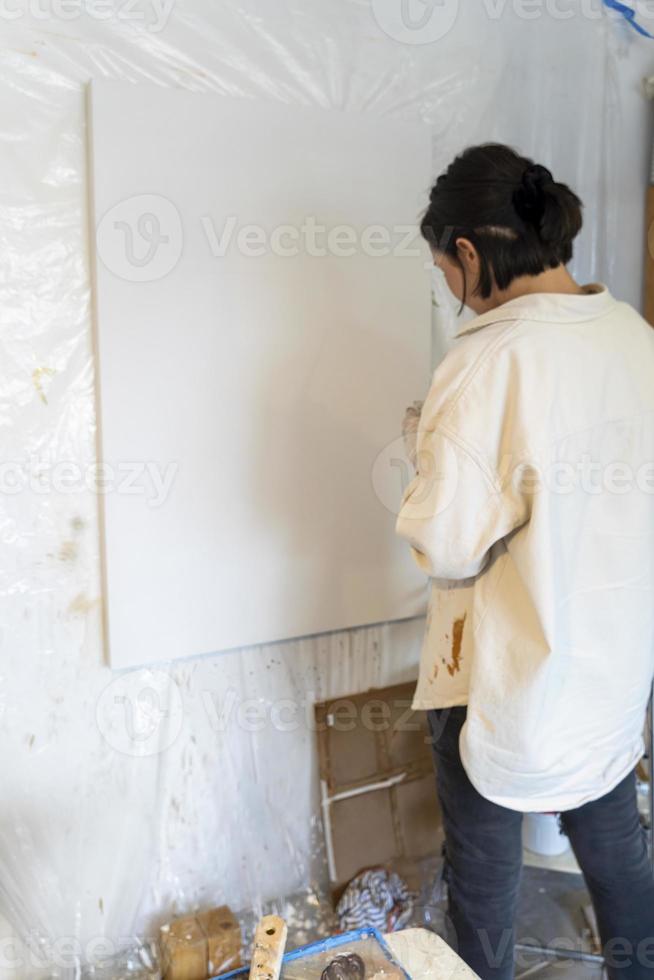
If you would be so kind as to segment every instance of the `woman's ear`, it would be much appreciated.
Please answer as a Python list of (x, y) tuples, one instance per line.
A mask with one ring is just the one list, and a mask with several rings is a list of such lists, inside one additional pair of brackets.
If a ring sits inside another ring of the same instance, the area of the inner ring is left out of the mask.
[(456, 239), (456, 245), (458, 256), (465, 269), (478, 275), (479, 267), (479, 257), (475, 247), (467, 238), (461, 237)]
[(460, 237), (455, 240), (457, 251), (457, 256), (465, 284), (464, 289), (464, 303), (477, 314), (484, 312), (487, 307), (485, 303), (479, 300), (478, 293), (481, 271), (481, 263), (478, 251), (473, 243), (468, 238)]

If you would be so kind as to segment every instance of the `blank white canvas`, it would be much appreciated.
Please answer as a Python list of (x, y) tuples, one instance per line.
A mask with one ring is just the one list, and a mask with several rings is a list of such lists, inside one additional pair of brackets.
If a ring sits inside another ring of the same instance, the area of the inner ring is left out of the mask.
[[(430, 379), (430, 281), (425, 252), (402, 246), (403, 226), (415, 226), (430, 182), (430, 141), (427, 127), (371, 116), (95, 80), (90, 95), (92, 198), (101, 455), (106, 608), (111, 664), (126, 667), (419, 615), (425, 610), (426, 582), (394, 528), (396, 507), (411, 472), (397, 442), (405, 406), (425, 395)], [(330, 228), (349, 226), (335, 246), (346, 252), (354, 234), (354, 255), (325, 254), (325, 236), (307, 229)], [(373, 225), (388, 229), (390, 248), (378, 228), (364, 249), (362, 233)]]

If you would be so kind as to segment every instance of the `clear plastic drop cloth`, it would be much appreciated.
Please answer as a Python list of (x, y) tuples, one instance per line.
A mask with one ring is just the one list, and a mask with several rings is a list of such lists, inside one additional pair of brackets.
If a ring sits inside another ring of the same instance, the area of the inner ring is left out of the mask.
[[(573, 270), (583, 281), (602, 280), (629, 302), (640, 304), (644, 231), (643, 195), (649, 166), (650, 112), (639, 81), (653, 70), (654, 46), (600, 0), (521, 0), (429, 3), (424, 0), (0, 0), (0, 103), (0, 752), (3, 786), (0, 804), (0, 975), (4, 977), (77, 976), (93, 962), (123, 953), (173, 915), (224, 903), (246, 918), (272, 906), (292, 914), (294, 895), (312, 901), (323, 879), (316, 746), (310, 719), (314, 701), (415, 678), (424, 623), (421, 619), (304, 639), (117, 675), (106, 665), (102, 645), (99, 527), (92, 475), (97, 462), (91, 317), (85, 89), (91, 78), (104, 77), (239, 98), (276, 100), (424, 121), (432, 130), (435, 176), (466, 144), (504, 140), (546, 164), (579, 192), (587, 208)], [(434, 365), (450, 343), (457, 311), (434, 273)], [(654, 24), (654, 11), (641, 2), (639, 17), (645, 26)]]

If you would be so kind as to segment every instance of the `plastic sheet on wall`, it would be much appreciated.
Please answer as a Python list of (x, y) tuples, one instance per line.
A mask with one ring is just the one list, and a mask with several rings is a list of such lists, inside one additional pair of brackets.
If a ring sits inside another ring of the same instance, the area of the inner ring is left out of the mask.
[[(641, 184), (647, 167), (646, 106), (640, 105), (635, 79), (651, 68), (648, 42), (598, 0), (555, 4), (402, 0), (4, 0), (0, 10), (0, 253), (0, 424), (3, 438), (0, 507), (0, 750), (4, 777), (0, 821), (0, 909), (7, 921), (0, 943), (0, 977), (76, 976), (84, 963), (123, 949), (174, 913), (218, 903), (252, 914), (274, 901), (309, 893), (322, 876), (315, 743), (305, 704), (415, 677), (423, 625), (420, 620), (307, 639), (119, 675), (112, 674), (103, 660), (97, 510), (94, 491), (95, 427), (88, 240), (84, 86), (97, 75), (243, 98), (273, 99), (424, 120), (432, 127), (435, 172), (467, 144), (493, 139), (511, 142), (570, 182), (586, 201), (586, 222), (574, 266), (583, 281), (602, 279), (629, 301), (639, 302), (642, 230)], [(446, 350), (456, 317), (449, 298), (435, 277), (434, 361)]]
[(633, 7), (621, 2), (621, 0), (603, 0), (608, 8), (617, 12), (626, 19), (626, 20), (638, 33), (647, 38), (654, 39), (654, 35), (649, 32), (640, 22), (637, 16), (639, 11)]

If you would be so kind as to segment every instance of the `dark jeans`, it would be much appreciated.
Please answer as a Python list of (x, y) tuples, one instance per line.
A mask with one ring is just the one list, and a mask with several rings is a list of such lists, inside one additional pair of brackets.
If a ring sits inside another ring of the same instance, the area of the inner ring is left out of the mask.
[[(466, 775), (459, 753), (459, 735), (466, 716), (466, 707), (428, 711), (428, 717), (445, 832), (445, 874), (448, 885), (451, 941), (461, 957), (483, 980), (512, 980), (514, 973), (515, 919), (522, 865), (521, 814), (488, 801), (477, 792)], [(561, 814), (561, 820), (581, 868), (594, 906), (610, 980), (654, 980), (654, 879), (648, 857), (645, 834), (639, 820), (634, 771), (613, 790), (598, 800)]]

